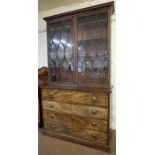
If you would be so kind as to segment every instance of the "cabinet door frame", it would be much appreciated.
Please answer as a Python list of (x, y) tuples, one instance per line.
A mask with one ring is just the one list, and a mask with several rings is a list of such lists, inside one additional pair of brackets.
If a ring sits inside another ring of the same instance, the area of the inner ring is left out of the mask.
[[(72, 24), (71, 32), (73, 41), (74, 43), (74, 37), (75, 39), (74, 34), (74, 28), (73, 28), (75, 24), (73, 22), (74, 16), (66, 16), (68, 17), (63, 17), (56, 19), (47, 21), (47, 25), (46, 29), (47, 33), (47, 53), (48, 69), (48, 83), (51, 84), (55, 83), (57, 86), (57, 84), (66, 83), (64, 82), (52, 82), (51, 80), (51, 76), (50, 71), (51, 73), (50, 69), (50, 65), (49, 56), (50, 58), (49, 53), (49, 34), (50, 36), (49, 32), (49, 29), (50, 25), (56, 23), (60, 22), (64, 22), (70, 20)], [(76, 51), (75, 46), (73, 46), (73, 57), (75, 62), (75, 56), (76, 58), (75, 54), (76, 55), (75, 51), (75, 49)], [(74, 71), (73, 75), (73, 81), (75, 81), (75, 72), (77, 71)], [(74, 65), (74, 70), (76, 69), (76, 64), (74, 61), (73, 67)], [(73, 83), (75, 82), (69, 82), (69, 84)]]

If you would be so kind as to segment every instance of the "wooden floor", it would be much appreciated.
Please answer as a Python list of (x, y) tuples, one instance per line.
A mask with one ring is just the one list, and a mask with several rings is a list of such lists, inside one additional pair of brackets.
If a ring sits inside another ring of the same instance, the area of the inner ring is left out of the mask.
[(115, 155), (116, 149), (115, 145), (116, 143), (116, 132), (114, 131), (112, 131), (112, 149), (111, 153), (109, 153), (95, 149), (81, 145), (74, 143), (58, 139), (44, 135), (41, 133), (41, 129), (39, 129), (38, 136), (38, 155)]

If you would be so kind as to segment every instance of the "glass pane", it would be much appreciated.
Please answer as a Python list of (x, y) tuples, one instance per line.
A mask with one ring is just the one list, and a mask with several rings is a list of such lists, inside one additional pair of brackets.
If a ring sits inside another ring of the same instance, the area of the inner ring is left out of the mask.
[(49, 27), (49, 61), (51, 73), (50, 75), (51, 77), (51, 81), (68, 82), (72, 82), (73, 80), (74, 67), (73, 62), (74, 64), (73, 55), (73, 50), (72, 35), (71, 28), (72, 30), (72, 25), (71, 20), (68, 21), (60, 22), (52, 24)]
[(79, 82), (90, 83), (90, 82), (99, 83), (103, 83), (107, 84), (108, 82), (108, 55), (108, 18), (107, 13), (100, 13), (98, 14), (92, 15), (78, 18), (78, 68), (78, 78)]

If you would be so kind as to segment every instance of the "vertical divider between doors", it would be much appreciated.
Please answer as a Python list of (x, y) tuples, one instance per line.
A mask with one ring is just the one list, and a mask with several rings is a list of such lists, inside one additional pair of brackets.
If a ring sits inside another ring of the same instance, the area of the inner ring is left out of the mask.
[(72, 28), (73, 34), (73, 41), (74, 49), (73, 47), (74, 51), (74, 55), (75, 65), (74, 80), (75, 83), (78, 83), (78, 58), (77, 55), (78, 55), (77, 51), (78, 53), (77, 48), (77, 20), (76, 16), (73, 16), (72, 18), (73, 26), (73, 30)]

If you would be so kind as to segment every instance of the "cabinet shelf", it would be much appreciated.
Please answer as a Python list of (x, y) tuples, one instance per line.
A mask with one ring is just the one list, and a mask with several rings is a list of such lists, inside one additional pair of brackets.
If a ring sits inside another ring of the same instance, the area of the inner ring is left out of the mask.
[(95, 33), (91, 34), (87, 34), (89, 33), (85, 34), (83, 33), (82, 35), (78, 34), (78, 39), (76, 40), (81, 41), (85, 41), (90, 40), (101, 39), (108, 38), (108, 32), (103, 32), (105, 31), (98, 33), (93, 32)]
[(78, 39), (78, 42), (85, 41), (98, 40), (108, 39), (108, 36), (106, 34), (105, 36), (101, 36), (89, 37), (90, 38), (86, 37), (88, 38)]

